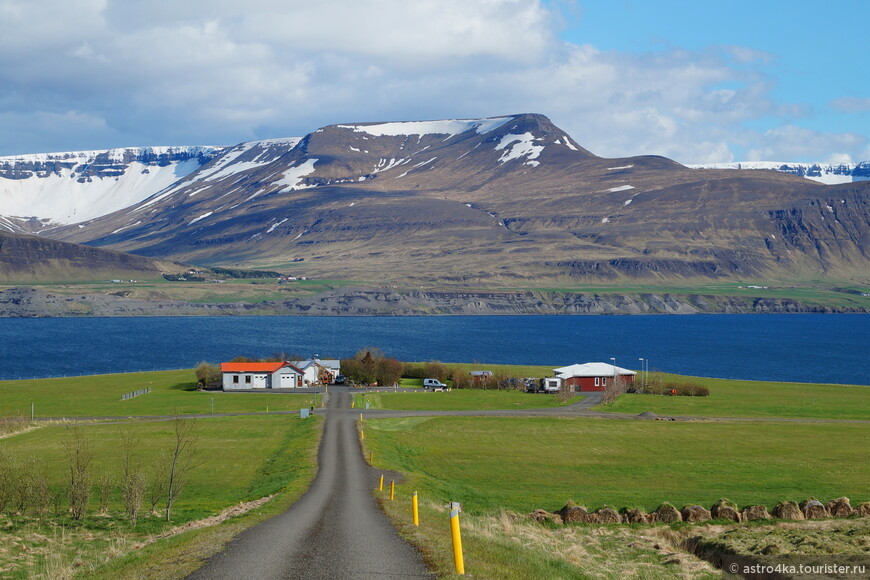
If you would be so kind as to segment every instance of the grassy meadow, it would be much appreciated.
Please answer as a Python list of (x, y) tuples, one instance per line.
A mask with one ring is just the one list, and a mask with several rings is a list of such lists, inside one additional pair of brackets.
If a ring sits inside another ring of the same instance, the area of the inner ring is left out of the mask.
[(470, 513), (485, 513), (504, 508), (527, 513), (537, 508), (560, 509), (569, 499), (593, 509), (605, 505), (617, 508), (634, 506), (653, 511), (664, 500), (680, 506), (693, 502), (708, 506), (724, 496), (741, 505), (760, 503), (773, 507), (779, 500), (802, 500), (812, 496), (828, 499), (845, 495), (856, 500), (869, 501), (866, 459), (870, 441), (870, 431), (865, 424), (835, 423), (776, 423), (619, 421), (548, 418), (419, 417), (366, 421), (366, 446), (374, 452), (375, 466), (407, 473), (410, 485), (437, 501), (460, 501)]
[[(165, 498), (157, 501), (153, 515), (147, 490), (137, 524), (133, 525), (125, 515), (121, 487), (125, 435), (136, 442), (131, 455), (149, 484), (156, 480), (175, 441), (173, 420), (145, 420), (98, 422), (61, 420), (35, 423), (29, 430), (0, 437), (0, 456), (6, 468), (0, 475), (8, 489), (25, 489), (18, 479), (45, 482), (47, 499), (41, 505), (34, 495), (23, 511), (16, 503), (14, 490), (0, 513), (0, 578), (178, 578), (195, 569), (197, 562), (215, 552), (241, 530), (285, 509), (306, 490), (316, 471), (316, 453), (320, 437), (321, 416), (303, 420), (296, 414), (279, 415), (209, 416), (212, 397), (216, 413), (294, 410), (310, 404), (312, 395), (196, 392), (193, 370), (23, 381), (0, 381), (0, 410), (7, 416), (22, 413), (29, 418), (30, 400), (35, 404), (37, 416), (53, 415), (60, 417), (195, 414), (195, 455), (189, 483), (174, 504), (171, 523), (164, 520)], [(66, 445), (76, 432), (86, 440), (93, 457), (90, 468), (90, 498), (85, 518), (72, 520), (66, 495), (70, 466)], [(220, 525), (199, 526), (228, 509), (233, 517)], [(121, 394), (149, 386), (153, 392), (122, 402)], [(108, 490), (104, 511), (100, 495), (103, 488)], [(172, 532), (174, 526), (191, 526), (189, 531)], [(261, 507), (262, 498), (276, 497)]]
[(469, 389), (458, 390), (454, 389), (448, 392), (437, 392), (423, 391), (407, 393), (378, 393), (358, 394), (354, 396), (357, 408), (364, 408), (367, 401), (371, 409), (407, 410), (496, 410), (549, 408), (575, 404), (583, 399), (583, 395), (577, 395), (565, 402), (560, 402), (558, 396), (549, 394), (537, 394), (518, 391)]
[(698, 397), (625, 394), (612, 404), (599, 406), (595, 410), (632, 414), (638, 414), (648, 411), (661, 415), (681, 416), (786, 418), (815, 419), (870, 420), (870, 386), (813, 384), (763, 381), (746, 381), (677, 376), (660, 373), (651, 373), (651, 377), (665, 382), (694, 383), (709, 388), (710, 397)]
[[(30, 416), (32, 402), (36, 417), (122, 417), (128, 416), (186, 414), (211, 414), (213, 401), (215, 413), (235, 413), (296, 410), (313, 404), (313, 394), (257, 393), (233, 393), (218, 391), (197, 391), (196, 379), (193, 370), (176, 370), (61, 378), (0, 381), (0, 413)], [(122, 401), (121, 395), (150, 387), (153, 392)]]
[[(740, 505), (763, 504), (770, 509), (781, 500), (801, 501), (814, 496), (824, 501), (845, 495), (855, 504), (870, 500), (866, 463), (870, 434), (866, 424), (791, 422), (687, 422), (541, 418), (476, 418), (418, 417), (366, 421), (365, 449), (374, 453), (374, 467), (402, 472), (407, 478), (397, 488), (395, 501), (388, 501), (386, 492), (375, 492), (404, 537), (419, 547), (440, 577), (454, 577), (446, 503), (460, 501), (466, 571), (472, 576), (513, 580), (529, 578), (721, 578), (721, 571), (686, 551), (686, 539), (696, 536), (726, 538), (743, 524), (716, 526), (677, 524), (670, 526), (541, 525), (519, 515), (540, 508), (555, 512), (570, 500), (593, 510), (599, 507), (638, 507), (651, 512), (665, 500), (679, 507), (697, 503), (708, 507), (724, 496)], [(789, 537), (807, 537), (802, 528), (767, 526), (753, 550), (772, 544), (799, 554), (815, 546), (825, 554), (827, 533), (812, 526), (827, 522), (807, 522), (815, 538), (809, 545), (797, 542), (788, 549)], [(838, 521), (845, 538), (870, 532), (866, 519)], [(417, 527), (410, 524), (410, 494), (419, 492), (421, 525)]]

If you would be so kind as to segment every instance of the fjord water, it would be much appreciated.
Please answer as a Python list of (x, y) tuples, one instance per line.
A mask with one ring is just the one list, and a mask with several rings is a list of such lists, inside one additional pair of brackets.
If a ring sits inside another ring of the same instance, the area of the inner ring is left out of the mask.
[(641, 357), (649, 361), (650, 369), (687, 375), (756, 380), (870, 385), (870, 315), (755, 314), (751, 315), (359, 317), (183, 317), (0, 319), (0, 378), (5, 379), (189, 368), (201, 361), (220, 362), (239, 355), (261, 357), (281, 353), (337, 358), (352, 356), (359, 348), (374, 346), (399, 360), (559, 365), (616, 359), (617, 366), (639, 370)]

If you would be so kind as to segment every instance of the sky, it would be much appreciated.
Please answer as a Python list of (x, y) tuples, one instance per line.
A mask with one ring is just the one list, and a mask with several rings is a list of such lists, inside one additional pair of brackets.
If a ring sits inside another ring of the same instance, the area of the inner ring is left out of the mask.
[(0, 0), (0, 155), (166, 145), (229, 145), (257, 139), (302, 136), (328, 124), (381, 121), (475, 118), (527, 112), (544, 114), (591, 152), (608, 158), (655, 153), (686, 163), (749, 161), (842, 162), (870, 161), (870, 76), (862, 66), (870, 52), (870, 3), (865, 0), (753, 0), (705, 1), (695, 0), (187, 0)]

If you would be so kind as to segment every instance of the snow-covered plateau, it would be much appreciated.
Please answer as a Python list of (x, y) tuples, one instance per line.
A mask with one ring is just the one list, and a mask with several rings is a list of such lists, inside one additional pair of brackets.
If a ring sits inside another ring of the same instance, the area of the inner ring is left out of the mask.
[(743, 162), (700, 164), (690, 164), (686, 167), (698, 169), (732, 169), (755, 170), (772, 170), (789, 173), (828, 185), (847, 183), (870, 180), (870, 162), (834, 164), (817, 163), (772, 162), (759, 161), (757, 162)]
[[(36, 218), (48, 224), (71, 224), (89, 220), (133, 205), (164, 189), (193, 172), (223, 152), (225, 148), (194, 146), (190, 147), (150, 147), (24, 155), (0, 157), (0, 215), (21, 220)], [(5, 229), (15, 229), (4, 223)]]

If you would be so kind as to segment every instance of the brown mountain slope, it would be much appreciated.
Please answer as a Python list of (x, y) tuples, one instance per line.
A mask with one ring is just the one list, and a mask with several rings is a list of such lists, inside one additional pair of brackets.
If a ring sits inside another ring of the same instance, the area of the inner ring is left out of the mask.
[(605, 159), (590, 154), (542, 115), (516, 115), (485, 120), (335, 125), (318, 129), (290, 148), (268, 142), (241, 144), (169, 189), (135, 207), (76, 226), (57, 229), (46, 235), (146, 255), (208, 265), (229, 264), (268, 268), (301, 267), (310, 276), (400, 283), (455, 283), (516, 286), (626, 279), (660, 281), (760, 278), (830, 278), (870, 280), (870, 182), (827, 187), (786, 173), (689, 169), (659, 156)]
[(105, 279), (157, 278), (164, 272), (184, 271), (184, 266), (150, 258), (32, 236), (18, 235), (0, 232), (0, 284), (13, 284), (58, 281), (75, 281)]

